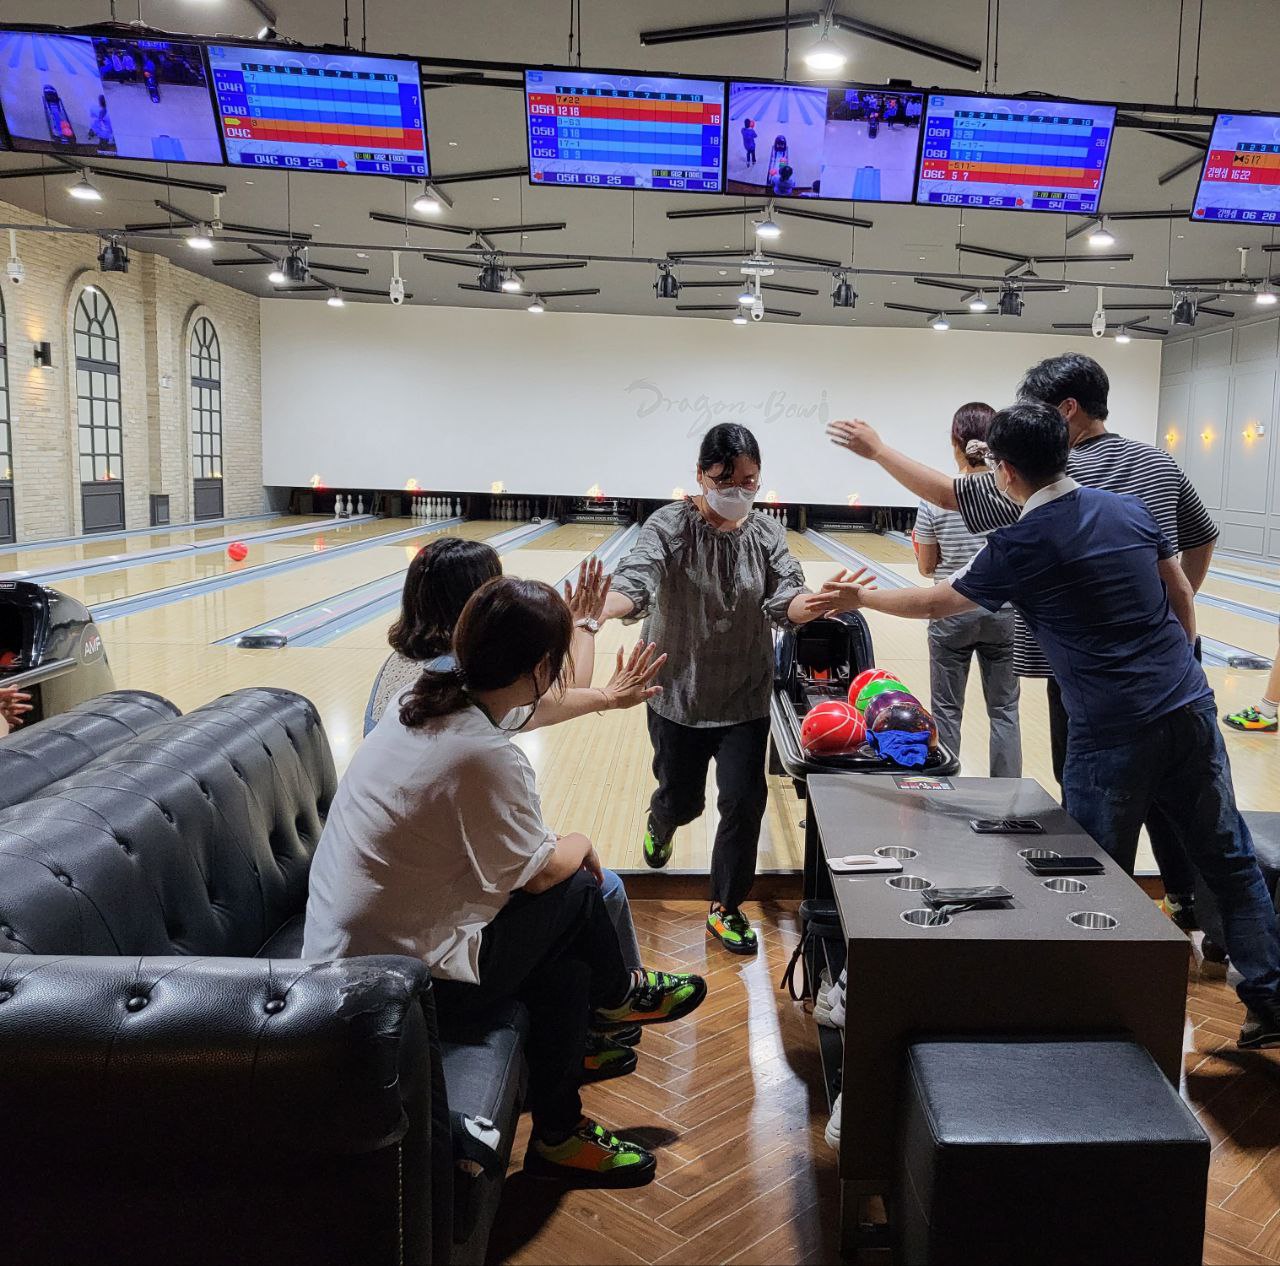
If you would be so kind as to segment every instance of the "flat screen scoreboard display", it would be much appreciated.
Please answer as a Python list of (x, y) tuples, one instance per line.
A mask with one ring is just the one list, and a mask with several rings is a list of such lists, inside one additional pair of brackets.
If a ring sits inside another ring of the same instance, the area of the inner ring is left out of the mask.
[(14, 150), (76, 156), (139, 159), (179, 163), (222, 164), (222, 150), (210, 97), (202, 48), (193, 42), (108, 35), (78, 35), (28, 30), (0, 30), (0, 106)]
[(721, 81), (652, 77), (640, 74), (611, 74), (578, 70), (530, 69), (525, 75), (531, 183), (553, 185), (722, 193), (722, 123), (725, 106), (725, 84)]
[(256, 44), (208, 46), (214, 89), (229, 163), (242, 166), (425, 178), (429, 175), (425, 122), (418, 62), (400, 59)]
[(1216, 117), (1193, 208), (1192, 219), (1275, 225), (1280, 222), (1280, 115), (1220, 114)]
[(916, 201), (920, 204), (1088, 214), (1097, 213), (1114, 128), (1115, 106), (932, 93), (927, 98)]

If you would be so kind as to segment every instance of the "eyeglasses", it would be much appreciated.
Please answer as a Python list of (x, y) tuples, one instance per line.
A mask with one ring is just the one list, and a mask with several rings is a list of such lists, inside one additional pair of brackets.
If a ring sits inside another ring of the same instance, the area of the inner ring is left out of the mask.
[(757, 492), (760, 485), (759, 477), (750, 476), (737, 480), (731, 475), (725, 475), (720, 477), (708, 477), (711, 483), (719, 490), (725, 490), (733, 487), (737, 487), (749, 492)]

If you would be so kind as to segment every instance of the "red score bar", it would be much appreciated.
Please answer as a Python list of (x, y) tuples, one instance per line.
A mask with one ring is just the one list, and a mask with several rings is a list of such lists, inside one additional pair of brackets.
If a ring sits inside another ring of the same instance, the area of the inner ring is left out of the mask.
[(964, 162), (951, 163), (926, 160), (921, 169), (921, 178), (929, 180), (949, 180), (958, 183), (991, 183), (1058, 188), (1096, 189), (1099, 185), (1100, 172), (1096, 170), (1031, 166), (1010, 167), (1005, 165)]
[(529, 114), (545, 117), (653, 122), (659, 121), (693, 125), (720, 125), (722, 110), (718, 102), (710, 102), (594, 97), (575, 97), (550, 93), (529, 93)]
[(1211, 150), (1207, 159), (1204, 178), (1206, 183), (1265, 185), (1280, 185), (1280, 154), (1249, 151), (1221, 150)]
[(422, 130), (360, 125), (346, 125), (329, 122), (308, 123), (300, 121), (224, 116), (223, 122), (228, 134), (238, 140), (285, 142), (301, 144), (317, 144), (385, 150), (421, 151), (423, 144)]

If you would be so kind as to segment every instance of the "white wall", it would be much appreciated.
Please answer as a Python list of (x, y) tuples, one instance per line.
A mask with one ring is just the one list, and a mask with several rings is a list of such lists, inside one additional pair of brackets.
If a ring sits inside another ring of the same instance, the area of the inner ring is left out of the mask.
[(582, 494), (597, 487), (610, 496), (667, 498), (676, 487), (691, 488), (698, 438), (715, 421), (742, 421), (756, 432), (764, 454), (764, 487), (784, 502), (894, 504), (912, 503), (878, 468), (832, 448), (823, 436), (828, 418), (857, 415), (877, 424), (894, 445), (935, 464), (949, 463), (948, 426), (955, 407), (971, 399), (1007, 404), (1022, 372), (1040, 358), (1075, 348), (1096, 356), (1112, 376), (1112, 428), (1150, 442), (1156, 434), (1160, 344), (989, 332), (803, 327), (774, 322), (738, 327), (721, 320), (582, 314), (349, 304), (339, 312), (319, 303), (268, 299), (262, 310), (264, 483), (303, 487), (317, 474), (328, 487), (395, 489), (414, 478), (422, 488), (485, 492), (496, 482), (521, 494)]

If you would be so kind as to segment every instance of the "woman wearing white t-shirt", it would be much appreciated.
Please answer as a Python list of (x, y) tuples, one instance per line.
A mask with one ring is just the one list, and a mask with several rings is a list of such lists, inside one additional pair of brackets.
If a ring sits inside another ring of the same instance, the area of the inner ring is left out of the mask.
[(549, 585), (504, 577), (488, 582), (470, 598), (455, 628), (453, 671), (423, 673), (386, 713), (357, 753), (338, 789), (311, 870), (303, 953), (308, 959), (392, 953), (419, 957), (431, 967), (442, 1026), (484, 1015), (506, 999), (520, 999), (531, 1012), (529, 1102), (534, 1128), (524, 1166), (534, 1172), (601, 1186), (636, 1186), (653, 1178), (656, 1158), (582, 1117), (579, 1090), (588, 1024), (619, 1027), (675, 1020), (697, 1008), (707, 991), (701, 978), (627, 969), (599, 892), (601, 865), (590, 840), (578, 833), (559, 837), (544, 824), (531, 765), (511, 740), (545, 694), (562, 687), (574, 625), (568, 607)]

